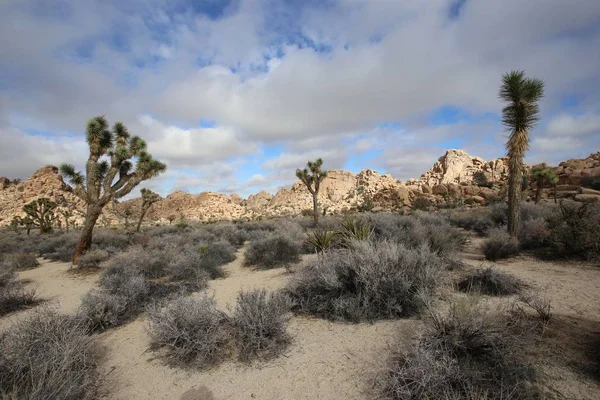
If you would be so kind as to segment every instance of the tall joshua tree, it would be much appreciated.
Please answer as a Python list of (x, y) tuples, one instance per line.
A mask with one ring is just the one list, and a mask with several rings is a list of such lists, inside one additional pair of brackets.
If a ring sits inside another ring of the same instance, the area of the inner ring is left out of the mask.
[(296, 170), (296, 176), (305, 184), (312, 196), (313, 200), (313, 214), (314, 224), (317, 225), (319, 216), (318, 211), (318, 193), (320, 188), (320, 184), (327, 175), (327, 171), (321, 170), (323, 162), (321, 158), (320, 158), (313, 162), (308, 160), (307, 168)]
[(544, 87), (544, 82), (539, 79), (525, 77), (524, 71), (512, 71), (503, 75), (502, 84), (499, 93), (499, 98), (507, 103), (502, 112), (502, 120), (503, 124), (509, 132), (509, 137), (506, 145), (508, 160), (508, 232), (513, 237), (517, 236), (520, 224), (520, 206), (523, 171), (523, 156), (529, 145), (529, 132), (539, 119), (539, 108), (538, 101), (543, 97)]
[(147, 189), (141, 189), (142, 200), (140, 214), (136, 229), (136, 233), (140, 231), (141, 225), (146, 213), (153, 204), (157, 202), (161, 199), (160, 195)]
[(535, 204), (539, 203), (543, 186), (547, 184), (551, 185), (554, 189), (554, 199), (556, 203), (556, 185), (558, 182), (558, 178), (556, 174), (553, 169), (548, 167), (544, 164), (539, 166), (533, 167), (531, 171), (531, 175), (533, 179), (536, 183)]
[(86, 218), (80, 239), (74, 251), (73, 264), (77, 264), (81, 255), (91, 248), (93, 229), (105, 206), (112, 201), (128, 194), (141, 182), (159, 175), (166, 170), (166, 165), (154, 159), (146, 150), (146, 142), (137, 136), (131, 136), (124, 124), (120, 123), (115, 123), (111, 131), (104, 116), (99, 116), (88, 121), (87, 125), (86, 138), (89, 148), (89, 156), (87, 161), (85, 174), (76, 171), (73, 165), (67, 164), (61, 165), (61, 172), (69, 181), (74, 188), (74, 194), (86, 202), (87, 206)]

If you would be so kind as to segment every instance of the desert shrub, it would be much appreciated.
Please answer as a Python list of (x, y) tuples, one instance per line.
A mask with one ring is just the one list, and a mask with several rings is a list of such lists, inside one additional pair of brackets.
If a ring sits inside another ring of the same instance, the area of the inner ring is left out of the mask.
[[(216, 241), (217, 237), (212, 233), (205, 229), (201, 228), (197, 228), (195, 229), (191, 229), (183, 235), (175, 236), (174, 239), (176, 239), (173, 244), (179, 247), (188, 245), (192, 246), (196, 246), (205, 243), (210, 243)], [(168, 239), (171, 239), (168, 237), (162, 238), (162, 242), (165, 244), (169, 243)]]
[(478, 269), (471, 272), (458, 282), (459, 291), (468, 292), (476, 291), (486, 295), (499, 296), (518, 294), (525, 285), (521, 280), (511, 275), (490, 267), (482, 269)]
[(522, 248), (527, 249), (532, 249), (544, 247), (548, 245), (551, 234), (548, 223), (545, 218), (533, 218), (522, 222), (521, 223), (519, 234), (519, 242)]
[(544, 322), (548, 322), (552, 317), (552, 303), (550, 297), (547, 296), (536, 291), (530, 291), (519, 296), (519, 300), (520, 302), (536, 312), (540, 319)]
[(588, 188), (600, 191), (600, 177), (584, 177), (582, 181), (582, 186)]
[(151, 297), (151, 288), (141, 272), (132, 268), (120, 266), (111, 266), (104, 272), (100, 282), (100, 289), (91, 291), (82, 298), (78, 313), (80, 317), (86, 324), (88, 331), (100, 331), (123, 324), (128, 321), (140, 312), (143, 306)]
[(91, 339), (84, 334), (84, 327), (77, 319), (59, 314), (51, 309), (44, 308), (35, 311), (25, 319), (21, 320), (0, 336), (0, 397), (8, 399), (27, 399), (32, 400), (53, 399), (78, 400), (95, 398), (96, 372), (99, 350)]
[(115, 266), (126, 266), (140, 271), (148, 278), (159, 278), (167, 275), (166, 268), (171, 261), (178, 250), (176, 248), (165, 245), (153, 247), (148, 246), (145, 248), (141, 246), (133, 246), (109, 259), (103, 265), (108, 268)]
[(151, 336), (154, 344), (166, 349), (168, 358), (174, 362), (190, 363), (202, 367), (213, 365), (222, 360), (227, 354), (230, 349), (231, 334), (230, 329), (230, 323), (227, 315), (218, 309), (214, 300), (208, 296), (204, 295), (197, 298), (180, 296), (170, 301), (163, 307), (155, 305), (147, 310), (149, 319)]
[(57, 261), (68, 262), (72, 260), (75, 248), (79, 238), (77, 232), (72, 232), (68, 233), (64, 233), (53, 236), (47, 238), (39, 244), (38, 249), (39, 254), (50, 260)]
[(300, 246), (294, 241), (287, 236), (279, 235), (274, 235), (263, 239), (252, 242), (246, 251), (244, 261), (246, 265), (252, 266), (256, 266), (260, 268), (272, 268), (289, 265), (300, 261)]
[(202, 257), (198, 249), (191, 247), (186, 247), (166, 266), (166, 271), (172, 280), (181, 280), (194, 282), (198, 288), (202, 288), (206, 287), (207, 282), (211, 277), (208, 271), (202, 267)]
[(505, 229), (495, 228), (489, 231), (488, 238), (482, 245), (482, 250), (486, 259), (493, 261), (500, 259), (507, 258), (519, 253), (519, 243), (517, 239), (513, 238), (507, 233)]
[(420, 310), (424, 298), (430, 296), (437, 285), (441, 271), (445, 268), (446, 263), (425, 245), (415, 249), (397, 243), (384, 241), (385, 242), (356, 242), (352, 248), (327, 252), (304, 268), (297, 272), (286, 291), (296, 303), (295, 310), (304, 313), (308, 313), (327, 318), (348, 320), (353, 322), (410, 315)]
[(231, 223), (224, 223), (220, 224), (212, 225), (207, 227), (207, 230), (213, 234), (217, 237), (228, 242), (232, 245), (238, 247), (242, 246), (248, 239), (248, 235), (245, 231), (240, 229), (235, 225)]
[(490, 217), (496, 225), (506, 225), (508, 221), (508, 205), (505, 203), (499, 203), (493, 205), (490, 210)]
[(46, 238), (46, 236), (36, 235), (23, 235), (5, 232), (0, 232), (0, 262), (4, 255), (15, 253), (37, 253), (37, 249), (40, 242)]
[(211, 279), (224, 278), (226, 275), (222, 267), (222, 266), (235, 260), (236, 258), (235, 249), (228, 241), (218, 241), (220, 242), (215, 242), (205, 245), (200, 245), (200, 252), (202, 260), (201, 267), (210, 274)]
[(3, 262), (12, 268), (16, 270), (25, 270), (35, 268), (40, 265), (36, 258), (34, 254), (28, 253), (11, 253), (13, 254), (8, 254), (3, 257)]
[(290, 338), (286, 331), (286, 315), (290, 310), (291, 304), (288, 298), (280, 294), (268, 293), (264, 289), (247, 292), (241, 292), (238, 296), (236, 305), (233, 315), (233, 323), (236, 342), (240, 350), (239, 354), (240, 360), (249, 360), (253, 358), (259, 358), (266, 359), (278, 356), (290, 344)]
[(433, 251), (444, 257), (450, 257), (454, 255), (463, 244), (465, 239), (465, 235), (452, 226), (443, 216), (435, 214), (421, 213), (418, 212), (411, 216), (402, 216), (389, 213), (381, 213), (369, 215), (368, 220), (374, 229), (374, 238), (378, 240), (385, 240), (397, 242), (414, 248), (421, 247), (424, 243)]
[(117, 231), (106, 229), (99, 229), (94, 231), (93, 240), (93, 244), (96, 248), (103, 249), (109, 248), (123, 249), (127, 247), (130, 243), (129, 237), (126, 234), (117, 232)]
[(4, 315), (17, 310), (35, 305), (39, 303), (35, 289), (26, 289), (22, 281), (18, 280), (15, 268), (10, 264), (5, 261), (0, 263), (0, 316)]
[(83, 269), (89, 269), (98, 268), (101, 263), (109, 259), (109, 252), (105, 250), (95, 249), (97, 250), (91, 250), (87, 252), (81, 256), (78, 264), (78, 268)]
[(476, 171), (473, 175), (473, 183), (478, 186), (481, 187), (492, 187), (494, 182), (490, 182), (488, 178), (484, 172), (482, 171)]
[(559, 210), (556, 214), (549, 219), (549, 224), (551, 232), (550, 238), (551, 254), (554, 257), (561, 257), (570, 256), (583, 257), (589, 260), (595, 260), (600, 259), (600, 205), (592, 203), (586, 203), (582, 204), (561, 202)]
[(412, 210), (428, 211), (433, 205), (433, 203), (428, 198), (424, 197), (417, 197), (413, 203), (412, 204)]
[(337, 231), (326, 231), (317, 229), (317, 230), (310, 231), (307, 235), (306, 241), (307, 245), (312, 249), (312, 252), (319, 252), (321, 253), (336, 246), (338, 244), (339, 236)]
[(382, 386), (384, 398), (404, 400), (423, 399), (492, 399), (497, 400), (538, 398), (539, 390), (535, 384), (534, 370), (519, 357), (519, 350), (527, 341), (526, 329), (522, 326), (521, 322), (499, 310), (469, 300), (452, 304), (448, 313), (431, 313), (426, 320), (425, 329), (414, 346), (407, 352), (393, 354), (387, 376)]
[(480, 236), (486, 236), (489, 230), (496, 226), (496, 225), (489, 216), (487, 211), (484, 215), (477, 209), (476, 210), (468, 210), (451, 213), (448, 217), (449, 222), (457, 226), (467, 230), (473, 231)]

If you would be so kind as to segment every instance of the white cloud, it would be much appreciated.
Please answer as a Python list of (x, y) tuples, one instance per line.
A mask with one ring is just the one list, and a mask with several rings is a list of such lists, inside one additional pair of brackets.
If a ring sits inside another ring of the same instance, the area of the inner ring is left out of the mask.
[(559, 136), (582, 136), (592, 134), (600, 135), (600, 114), (586, 114), (578, 116), (575, 116), (567, 114), (562, 114), (549, 121), (547, 129), (547, 135), (552, 137)]

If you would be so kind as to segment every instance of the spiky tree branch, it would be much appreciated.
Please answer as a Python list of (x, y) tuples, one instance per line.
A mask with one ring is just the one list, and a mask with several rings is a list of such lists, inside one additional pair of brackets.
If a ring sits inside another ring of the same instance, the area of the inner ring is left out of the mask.
[(161, 199), (160, 195), (147, 189), (141, 189), (142, 200), (140, 213), (140, 217), (135, 231), (139, 233), (143, 219), (146, 213), (150, 207)]

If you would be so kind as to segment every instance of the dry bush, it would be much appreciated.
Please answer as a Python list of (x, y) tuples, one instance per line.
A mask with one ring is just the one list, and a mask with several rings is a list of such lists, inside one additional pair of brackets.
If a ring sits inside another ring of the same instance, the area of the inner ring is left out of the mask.
[(99, 356), (99, 350), (91, 339), (85, 335), (82, 323), (74, 318), (58, 314), (55, 310), (45, 308), (35, 311), (25, 319), (21, 320), (0, 336), (0, 398), (12, 399), (45, 400), (49, 399), (82, 400), (94, 398), (97, 378), (96, 369)]
[(190, 247), (186, 247), (166, 266), (166, 271), (172, 280), (195, 282), (199, 288), (206, 287), (208, 281), (211, 277), (207, 270), (202, 268), (202, 257), (199, 250)]
[(548, 255), (554, 258), (570, 257), (582, 257), (589, 260), (600, 260), (600, 203), (587, 203), (579, 204), (575, 203), (561, 202), (559, 212), (549, 219), (549, 223), (551, 232), (550, 243), (550, 251)]
[(537, 398), (540, 392), (535, 384), (533, 370), (520, 359), (520, 351), (530, 338), (529, 331), (502, 309), (485, 306), (472, 298), (451, 304), (449, 313), (431, 312), (425, 323), (425, 329), (413, 347), (408, 352), (392, 354), (388, 371), (381, 385), (382, 398), (403, 400), (424, 399), (491, 399), (498, 400), (512, 399), (516, 400)]
[(244, 263), (249, 266), (255, 266), (266, 269), (278, 267), (296, 263), (300, 261), (300, 246), (294, 241), (287, 236), (279, 235), (274, 235), (263, 239), (252, 242), (246, 251)]
[(483, 243), (482, 248), (483, 253), (486, 259), (493, 261), (500, 259), (507, 258), (519, 253), (519, 242), (508, 234), (505, 229), (495, 228), (490, 231), (488, 235), (488, 239)]
[(218, 238), (224, 240), (228, 242), (232, 245), (236, 247), (241, 247), (248, 239), (248, 235), (244, 230), (240, 229), (235, 225), (231, 223), (220, 223), (218, 224), (207, 226), (207, 230)]
[(457, 226), (467, 230), (473, 231), (480, 236), (486, 236), (489, 230), (495, 227), (496, 225), (489, 215), (489, 211), (479, 208), (466, 210), (455, 211), (448, 214), (448, 221)]
[(62, 233), (46, 237), (38, 246), (38, 253), (48, 259), (55, 261), (68, 262), (72, 261), (74, 251), (79, 238), (79, 232), (71, 232), (69, 233)]
[(4, 315), (17, 310), (35, 305), (39, 303), (35, 289), (25, 289), (23, 283), (17, 279), (17, 275), (15, 269), (5, 261), (0, 263), (0, 316)]
[(78, 265), (78, 269), (91, 269), (98, 268), (102, 262), (107, 261), (110, 256), (109, 252), (106, 250), (94, 249), (96, 250), (91, 250), (81, 256)]
[(133, 246), (111, 258), (102, 265), (108, 268), (123, 266), (141, 271), (147, 278), (159, 278), (167, 275), (166, 268), (178, 251), (176, 248), (167, 246), (147, 247), (137, 246)]
[(522, 221), (519, 232), (519, 242), (522, 248), (527, 249), (532, 249), (544, 247), (548, 245), (551, 234), (548, 223), (545, 218), (534, 218), (524, 221)]
[(3, 256), (4, 262), (10, 266), (10, 267), (16, 270), (24, 270), (36, 268), (40, 265), (35, 255), (30, 253), (13, 253)]
[(418, 212), (411, 216), (402, 216), (390, 213), (380, 213), (367, 216), (367, 220), (374, 229), (374, 238), (377, 240), (385, 240), (397, 242), (413, 248), (417, 248), (425, 244), (429, 246), (431, 250), (444, 257), (452, 257), (461, 247), (464, 243), (465, 239), (465, 235), (456, 229), (441, 215)]
[(224, 270), (220, 267), (231, 262), (236, 259), (236, 248), (227, 241), (219, 241), (199, 246), (202, 259), (202, 268), (207, 271), (212, 279), (224, 278), (226, 275)]
[(126, 267), (110, 267), (103, 275), (100, 282), (100, 289), (91, 291), (82, 297), (78, 315), (86, 324), (88, 331), (92, 332), (105, 330), (122, 324), (128, 321), (140, 312), (145, 304), (151, 297), (151, 288), (140, 271)]
[(519, 301), (536, 312), (539, 317), (543, 322), (547, 322), (551, 320), (552, 316), (552, 308), (551, 299), (547, 296), (534, 291), (522, 294), (519, 298)]
[(437, 286), (442, 270), (447, 266), (446, 262), (425, 245), (415, 249), (392, 242), (356, 242), (352, 248), (327, 252), (303, 269), (299, 270), (286, 290), (296, 303), (296, 311), (315, 315), (331, 319), (341, 319), (356, 322), (360, 321), (411, 315), (420, 310), (424, 299), (431, 295)]
[(511, 295), (520, 293), (525, 285), (521, 280), (511, 275), (491, 267), (482, 269), (478, 269), (471, 272), (461, 280), (459, 281), (458, 286), (459, 290), (465, 292), (471, 292), (475, 291), (486, 295), (499, 296)]
[(193, 364), (200, 367), (210, 366), (216, 364), (224, 359), (230, 349), (231, 336), (230, 323), (227, 315), (218, 309), (215, 301), (211, 298), (204, 294), (202, 297), (196, 298), (180, 296), (168, 302), (164, 307), (157, 305), (147, 308), (150, 326), (150, 331), (154, 345), (167, 349), (167, 357), (173, 362), (178, 363)]
[(270, 293), (263, 289), (249, 292), (241, 292), (238, 296), (233, 316), (233, 323), (236, 341), (240, 350), (239, 358), (246, 361), (254, 358), (269, 359), (277, 356), (286, 349), (290, 342), (290, 338), (286, 331), (287, 315), (291, 307), (291, 303), (288, 297), (280, 294)]

